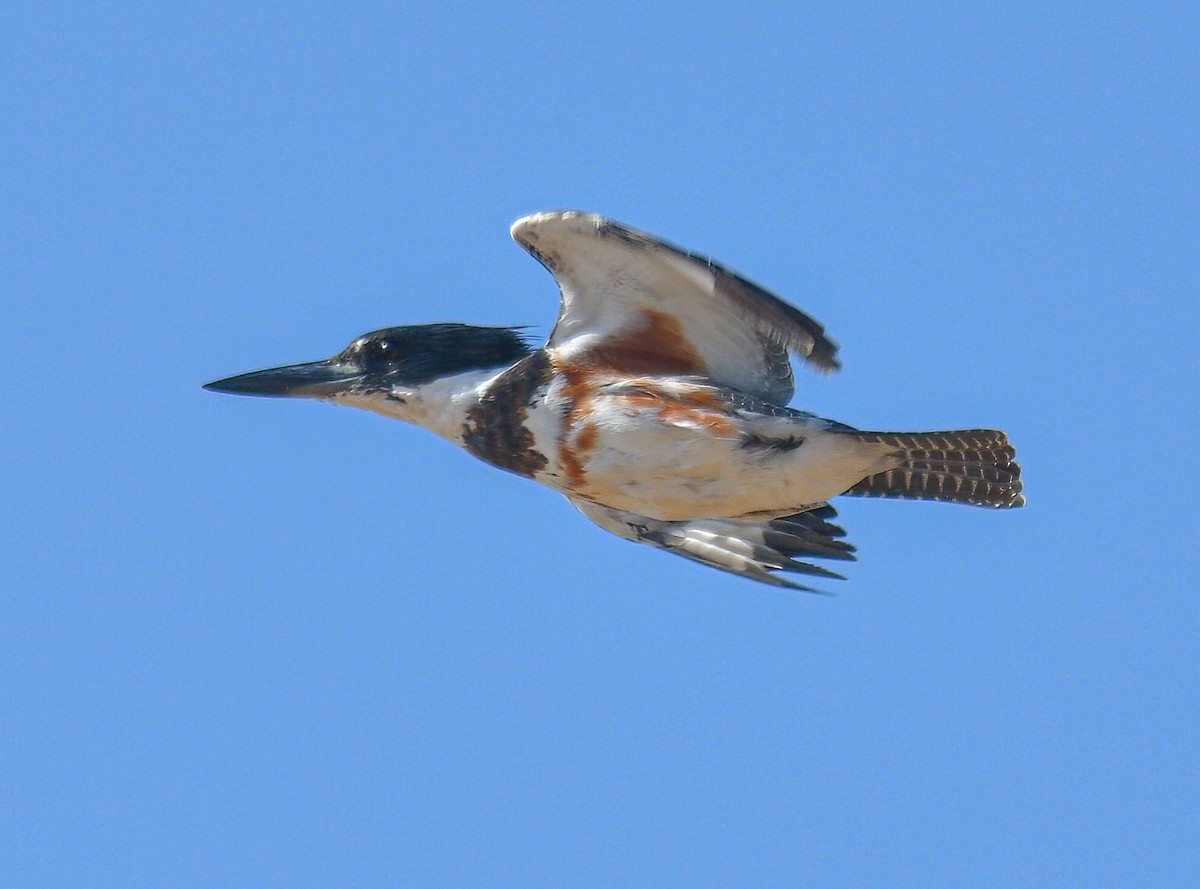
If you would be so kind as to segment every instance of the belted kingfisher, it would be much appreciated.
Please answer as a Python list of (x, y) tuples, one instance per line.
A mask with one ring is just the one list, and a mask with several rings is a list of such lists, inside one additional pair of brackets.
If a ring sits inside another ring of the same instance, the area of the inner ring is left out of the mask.
[(541, 483), (565, 495), (585, 516), (608, 531), (756, 581), (815, 592), (774, 572), (837, 578), (842, 576), (798, 558), (855, 559), (828, 501), (842, 494), (945, 501), (1000, 508), (1022, 507), (1020, 469), (1004, 432), (983, 430), (906, 433), (863, 431), (786, 406), (795, 388), (789, 354), (826, 373), (838, 369), (837, 346), (811, 317), (716, 262), (600, 216), (573, 210), (526, 216), (512, 225), (511, 236), (553, 274), (561, 291), (560, 313), (545, 345), (534, 350), (517, 330), (448, 323), (386, 328), (363, 335), (326, 360), (247, 373), (207, 384), (206, 390), (244, 395), (306, 397), (357, 407), (424, 427), (492, 465)]

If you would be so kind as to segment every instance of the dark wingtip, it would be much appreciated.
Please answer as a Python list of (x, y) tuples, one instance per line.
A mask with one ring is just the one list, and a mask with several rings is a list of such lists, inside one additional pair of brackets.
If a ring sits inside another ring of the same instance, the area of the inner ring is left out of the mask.
[(822, 373), (829, 374), (839, 371), (842, 367), (842, 363), (836, 356), (838, 349), (837, 344), (826, 338), (816, 340), (813, 351), (805, 358), (806, 362)]
[(815, 595), (831, 598), (836, 597), (837, 593), (804, 585), (780, 578), (774, 576), (774, 580), (777, 581), (774, 585), (784, 588)]

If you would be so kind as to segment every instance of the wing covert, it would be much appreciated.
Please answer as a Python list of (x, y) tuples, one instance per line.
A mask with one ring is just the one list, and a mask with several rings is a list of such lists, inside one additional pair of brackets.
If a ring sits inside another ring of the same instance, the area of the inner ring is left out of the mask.
[(554, 275), (561, 292), (560, 312), (547, 346), (575, 360), (624, 372), (697, 374), (771, 402), (784, 405), (791, 398), (794, 384), (788, 353), (827, 373), (838, 368), (837, 347), (818, 322), (769, 292), (710, 259), (602, 217), (575, 211), (555, 211), (526, 216), (512, 225), (512, 237)]

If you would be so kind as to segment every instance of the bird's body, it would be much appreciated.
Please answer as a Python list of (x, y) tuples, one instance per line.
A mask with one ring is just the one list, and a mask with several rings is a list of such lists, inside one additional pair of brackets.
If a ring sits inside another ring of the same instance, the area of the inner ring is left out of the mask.
[(594, 215), (559, 211), (529, 216), (513, 225), (513, 236), (554, 274), (562, 292), (561, 313), (546, 345), (534, 351), (512, 330), (449, 324), (386, 329), (362, 337), (329, 361), (253, 373), (210, 384), (210, 388), (243, 394), (304, 395), (355, 406), (423, 426), (494, 466), (530, 478), (566, 495), (586, 516), (613, 533), (768, 583), (795, 586), (772, 572), (782, 570), (837, 577), (792, 556), (853, 558), (826, 502), (841, 493), (948, 500), (999, 507), (1021, 506), (1019, 471), (1003, 433), (985, 430), (933, 433), (868, 433), (785, 406), (793, 387), (789, 352), (822, 370), (836, 369), (836, 347), (813, 319), (714, 262)]
[[(483, 386), (481, 407), (469, 413), (464, 446), (483, 460), (528, 476), (570, 497), (666, 521), (708, 516), (780, 515), (795, 512), (798, 506), (822, 503), (873, 472), (889, 468), (878, 449), (848, 440), (825, 420), (798, 412), (770, 414), (738, 402), (735, 393), (694, 378), (675, 376), (631, 376), (591, 370), (565, 372), (554, 354), (534, 353), (522, 366)], [(528, 437), (525, 446), (486, 435), (492, 424), (504, 425), (520, 414)], [(528, 380), (510, 388), (511, 376)]]

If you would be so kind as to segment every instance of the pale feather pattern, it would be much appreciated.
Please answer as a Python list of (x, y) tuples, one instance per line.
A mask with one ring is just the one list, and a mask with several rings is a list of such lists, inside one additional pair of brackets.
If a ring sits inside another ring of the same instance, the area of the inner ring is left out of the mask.
[(843, 541), (844, 529), (828, 520), (836, 517), (836, 511), (825, 503), (806, 511), (773, 519), (697, 519), (673, 522), (665, 522), (570, 497), (577, 508), (600, 527), (624, 539), (650, 545), (708, 566), (767, 584), (810, 592), (825, 592), (781, 577), (775, 572), (787, 572), (833, 579), (844, 579), (841, 575), (795, 557), (832, 559), (846, 561), (855, 560), (855, 547)]
[(609, 338), (636, 335), (645, 310), (663, 313), (679, 324), (685, 340), (694, 348), (704, 366), (695, 368), (714, 382), (782, 405), (792, 398), (794, 383), (788, 356), (789, 351), (823, 372), (837, 369), (836, 346), (819, 323), (767, 291), (708, 258), (677, 247), (655, 237), (592, 214), (558, 210), (527, 216), (512, 225), (512, 236), (553, 274), (561, 290), (560, 314), (546, 346), (569, 356), (574, 350), (585, 350)]
[[(569, 496), (578, 496), (622, 510), (670, 522), (698, 517), (740, 517), (749, 514), (786, 515), (808, 504), (826, 502), (866, 476), (897, 465), (889, 449), (845, 435), (844, 426), (801, 412), (769, 405), (693, 378), (645, 377), (598, 383), (589, 397), (584, 417), (565, 428), (561, 419), (569, 403), (558, 380), (531, 409), (525, 423), (534, 433), (535, 447), (552, 458), (534, 478)], [(563, 459), (564, 450), (573, 453), (576, 472)]]

